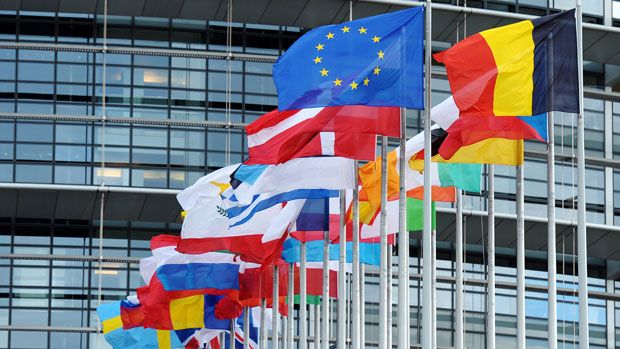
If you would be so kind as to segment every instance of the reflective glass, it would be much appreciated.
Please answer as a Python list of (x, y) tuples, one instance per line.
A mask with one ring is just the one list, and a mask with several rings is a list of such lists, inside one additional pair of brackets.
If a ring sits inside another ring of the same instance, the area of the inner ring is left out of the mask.
[[(129, 85), (131, 82), (131, 70), (129, 67), (107, 66), (106, 69), (106, 84), (110, 84)], [(101, 66), (97, 66), (96, 75), (96, 83), (101, 84), (102, 82), (103, 71)]]
[(195, 71), (175, 70), (171, 70), (171, 86), (179, 88), (204, 89), (206, 84), (206, 74), (203, 72)]
[(28, 60), (37, 61), (54, 62), (54, 51), (36, 50), (23, 50), (23, 49), (18, 51), (18, 56), (19, 60)]
[[(129, 143), (129, 127), (125, 126), (105, 126), (105, 141), (106, 145), (122, 145), (127, 146)], [(102, 130), (101, 126), (96, 126), (94, 132), (96, 145), (102, 143), (101, 135), (102, 137)]]
[[(40, 98), (40, 96), (35, 97), (33, 94), (43, 94), (52, 95), (54, 92), (54, 86), (51, 84), (31, 83), (27, 83), (19, 82), (18, 85), (17, 91), (19, 94), (18, 98), (27, 99), (33, 99)], [(49, 99), (53, 98), (50, 95), (48, 98)]]
[(15, 80), (15, 62), (9, 62), (1, 61), (0, 64), (0, 79), (7, 80)]
[(170, 153), (170, 165), (191, 166), (204, 166), (204, 151), (181, 151), (171, 150)]
[(19, 62), (18, 69), (18, 76), (19, 80), (42, 81), (48, 81), (52, 82), (54, 78), (54, 65), (47, 63), (41, 63)]
[(13, 182), (13, 164), (8, 164), (0, 163), (0, 182)]
[(47, 165), (37, 165), (17, 164), (15, 167), (15, 178), (16, 182), (35, 183), (51, 183), (52, 177), (52, 170), (51, 166)]
[(0, 160), (12, 160), (13, 158), (13, 144), (11, 143), (0, 143)]
[(168, 70), (147, 68), (134, 68), (134, 85), (140, 86), (163, 87), (168, 87)]
[(16, 267), (12, 267), (13, 277), (13, 284), (17, 286), (37, 286), (41, 287), (49, 285), (49, 276), (50, 268), (36, 268)]
[(14, 126), (13, 122), (1, 121), (0, 122), (0, 141), (12, 141), (14, 138)]
[[(10, 334), (11, 343), (28, 343), (28, 348), (30, 349), (47, 348), (47, 339), (48, 333), (44, 332), (39, 332), (17, 331), (12, 331)], [(47, 317), (44, 318), (47, 319)]]
[(249, 75), (245, 75), (245, 91), (250, 93), (267, 94), (276, 94), (277, 92), (273, 80), (272, 76), (265, 76), (253, 75), (247, 74)]
[(17, 125), (17, 141), (45, 142), (51, 142), (53, 138), (53, 129), (52, 124), (40, 123), (23, 123), (19, 122)]
[(92, 183), (98, 185), (103, 183), (104, 181), (106, 185), (119, 186), (129, 186), (129, 170), (125, 168), (107, 168), (103, 169), (99, 168), (94, 169), (95, 176)]
[(164, 147), (168, 147), (168, 130), (163, 128), (155, 128), (133, 127), (133, 135), (132, 144), (135, 146)]
[(85, 143), (90, 137), (89, 130), (90, 132), (91, 128), (81, 124), (56, 124), (56, 143)]
[(201, 130), (202, 131), (192, 130), (186, 130), (172, 129), (170, 132), (171, 141), (170, 139), (170, 146), (173, 148), (200, 149), (204, 149), (205, 145), (205, 132)]
[(138, 55), (134, 55), (134, 65), (140, 66), (161, 67), (169, 67), (169, 58), (164, 56), (158, 56)]
[[(129, 148), (125, 147), (116, 147), (106, 146), (105, 151), (105, 161), (109, 163), (129, 163)], [(102, 147), (95, 147), (94, 162), (101, 162), (102, 158), (101, 157), (101, 153)]]
[(165, 188), (167, 187), (167, 179), (168, 173), (164, 170), (153, 170), (133, 169), (132, 172), (132, 186), (144, 187)]
[(164, 165), (168, 163), (167, 150), (154, 149), (132, 148), (132, 164), (164, 164)]
[(86, 65), (66, 64), (57, 64), (56, 67), (57, 81), (60, 82), (85, 83), (92, 82), (90, 67)]
[(68, 184), (87, 184), (86, 179), (87, 172), (89, 168), (77, 166), (55, 166), (55, 175), (54, 179), (55, 183)]
[[(213, 90), (224, 91), (226, 90), (226, 73), (214, 72), (210, 71), (208, 77), (208, 84), (209, 90)], [(242, 76), (239, 74), (231, 74), (231, 91), (236, 92), (242, 92)]]
[(19, 142), (16, 146), (16, 159), (19, 160), (47, 161), (52, 161), (52, 145), (42, 144), (19, 144)]

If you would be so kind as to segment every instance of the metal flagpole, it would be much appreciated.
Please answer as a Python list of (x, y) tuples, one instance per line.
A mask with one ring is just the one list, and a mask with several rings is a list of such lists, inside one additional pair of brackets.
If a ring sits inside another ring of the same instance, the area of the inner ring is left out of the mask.
[(278, 335), (279, 327), (279, 291), (279, 267), (275, 264), (273, 267), (273, 276), (272, 311), (272, 349), (278, 349), (279, 345), (279, 333)]
[(379, 298), (379, 349), (387, 349), (387, 315), (387, 271), (388, 273), (387, 264), (387, 183), (387, 136), (381, 136), (381, 198), (380, 221), (380, 265)]
[(249, 345), (250, 337), (249, 332), (250, 334), (250, 328), (249, 324), (250, 320), (249, 315), (250, 309), (249, 307), (245, 307), (243, 313), (243, 330), (244, 334), (243, 349), (249, 349)]
[(230, 322), (229, 332), (229, 336), (230, 348), (234, 348), (236, 343), (235, 342), (235, 323), (236, 319), (231, 319)]
[(261, 301), (261, 310), (260, 308), (261, 313), (260, 324), (261, 328), (260, 329), (260, 333), (259, 348), (262, 349), (267, 349), (267, 339), (266, 316), (266, 298), (262, 298)]
[(361, 329), (362, 329), (359, 334), (359, 345), (363, 349), (365, 348), (365, 314), (365, 290), (364, 286), (365, 282), (365, 265), (361, 263), (359, 265), (359, 294), (360, 296), (358, 301), (359, 307), (359, 318)]
[[(557, 349), (557, 288), (556, 281), (557, 277), (556, 272), (557, 265), (556, 248), (555, 204), (555, 158), (554, 125), (554, 111), (547, 112), (547, 143), (548, 147), (547, 162), (547, 196), (548, 230), (548, 312), (548, 345), (549, 349)], [(553, 56), (553, 33), (550, 32), (547, 42), (547, 59), (552, 63), (547, 65), (549, 70), (549, 77), (547, 81), (548, 86), (553, 86), (553, 66), (552, 62)], [(552, 92), (550, 95), (552, 107), (554, 94)]]
[[(352, 345), (352, 349), (363, 349), (362, 337), (364, 336), (364, 332), (363, 312), (362, 307), (364, 302), (363, 293), (363, 284), (362, 280), (363, 272), (363, 265), (360, 264), (359, 247), (360, 242), (359, 231), (359, 190), (356, 175), (356, 183), (353, 191), (352, 204), (352, 307), (352, 328), (351, 333)], [(358, 170), (358, 161), (353, 161), (356, 174)]]
[(516, 208), (517, 220), (516, 224), (517, 230), (517, 308), (517, 349), (525, 349), (526, 345), (525, 341), (526, 337), (525, 330), (526, 330), (525, 317), (525, 262), (524, 251), (525, 247), (524, 224), (524, 193), (523, 188), (524, 180), (523, 165), (516, 166)]
[(585, 174), (584, 129), (583, 79), (583, 53), (582, 30), (582, 11), (581, 0), (576, 0), (576, 13), (578, 68), (579, 108), (579, 113), (577, 119), (577, 173), (578, 181), (577, 204), (578, 215), (577, 238), (578, 252), (577, 250), (578, 268), (579, 298), (579, 345), (580, 349), (586, 349), (589, 345), (588, 308), (588, 292), (587, 256), (586, 215)]
[(401, 136), (399, 142), (399, 219), (398, 246), (398, 258), (399, 263), (398, 272), (398, 344), (398, 348), (409, 348), (409, 271), (409, 237), (406, 225), (406, 178), (405, 174), (406, 168), (406, 108), (401, 108), (400, 112), (401, 122)]
[(307, 277), (306, 268), (307, 250), (305, 242), (300, 242), (300, 285), (299, 330), (299, 349), (307, 349), (308, 333), (308, 325), (309, 319), (307, 309)]
[(321, 313), (322, 317), (321, 344), (321, 349), (329, 349), (329, 339), (330, 335), (329, 330), (329, 318), (330, 313), (329, 304), (330, 300), (329, 299), (329, 232), (324, 230), (323, 258), (323, 278), (322, 297), (321, 301), (322, 309)]
[(495, 312), (496, 306), (495, 283), (495, 207), (494, 196), (495, 192), (494, 185), (494, 164), (487, 164), (488, 174), (487, 202), (488, 220), (488, 233), (487, 237), (488, 241), (488, 263), (487, 304), (487, 319), (486, 340), (488, 349), (495, 349)]
[(464, 343), (463, 302), (463, 210), (463, 198), (461, 189), (457, 189), (456, 204), (456, 255), (455, 306), (455, 349), (464, 349)]
[(392, 348), (392, 328), (393, 324), (392, 311), (392, 274), (393, 270), (392, 265), (392, 261), (393, 247), (390, 243), (387, 246), (387, 303), (387, 348)]
[(338, 285), (338, 328), (337, 349), (344, 349), (346, 346), (346, 298), (346, 221), (345, 217), (346, 207), (346, 190), (340, 190), (340, 225), (339, 248), (339, 262)]
[(287, 301), (288, 305), (287, 328), (288, 335), (287, 336), (286, 349), (293, 349), (294, 345), (294, 317), (293, 313), (294, 309), (294, 283), (295, 263), (289, 264), (288, 287), (288, 297)]
[(321, 338), (320, 331), (320, 304), (315, 304), (314, 307), (314, 349), (320, 349), (320, 336)]
[(424, 214), (423, 245), (423, 301), (422, 348), (432, 348), (432, 340), (434, 331), (433, 322), (432, 297), (433, 299), (432, 280), (432, 232), (431, 191), (431, 135), (430, 131), (431, 127), (430, 111), (431, 107), (431, 42), (432, 38), (431, 33), (431, 1), (427, 0), (425, 7), (425, 86), (424, 137), (424, 195), (423, 210)]

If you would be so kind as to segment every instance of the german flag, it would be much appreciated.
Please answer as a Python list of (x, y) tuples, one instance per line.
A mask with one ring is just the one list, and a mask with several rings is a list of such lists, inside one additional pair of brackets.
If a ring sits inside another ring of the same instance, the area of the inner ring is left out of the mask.
[(445, 65), (452, 93), (462, 116), (474, 115), (479, 116), (530, 116), (552, 111), (575, 113), (579, 111), (578, 98), (578, 80), (575, 11), (571, 10), (552, 15), (524, 21), (480, 32), (467, 38), (445, 51), (435, 54), (434, 58)]

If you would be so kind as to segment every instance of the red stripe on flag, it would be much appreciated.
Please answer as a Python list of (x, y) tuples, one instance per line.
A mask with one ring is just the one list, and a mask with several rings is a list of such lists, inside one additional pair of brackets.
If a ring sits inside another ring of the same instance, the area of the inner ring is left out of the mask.
[[(494, 115), (493, 107), (495, 84), (498, 72), (494, 57), (491, 49), (483, 36), (478, 33), (465, 39), (446, 51), (440, 52), (433, 55), (436, 60), (445, 64), (452, 93), (456, 104), (463, 115)], [(463, 62), (470, 62), (464, 66)]]

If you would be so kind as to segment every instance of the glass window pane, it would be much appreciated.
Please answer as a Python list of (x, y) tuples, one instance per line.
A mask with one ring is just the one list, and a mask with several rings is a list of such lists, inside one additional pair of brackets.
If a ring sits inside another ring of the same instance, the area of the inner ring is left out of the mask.
[(13, 182), (13, 164), (6, 164), (0, 163), (0, 181), (3, 182)]
[(12, 141), (14, 137), (14, 126), (13, 122), (0, 121), (0, 141)]
[(204, 72), (193, 71), (177, 70), (172, 70), (171, 75), (171, 87), (183, 88), (200, 89), (205, 89), (206, 77)]
[[(129, 127), (121, 126), (105, 126), (105, 141), (106, 145), (122, 145), (127, 146), (129, 143)], [(102, 134), (102, 130), (101, 126), (96, 126), (95, 131), (95, 144), (101, 144), (102, 142), (101, 138)]]
[(166, 150), (154, 149), (132, 148), (132, 164), (168, 164), (167, 152)]
[(15, 63), (13, 62), (7, 62), (4, 61), (0, 62), (0, 79), (7, 80), (15, 80)]
[(44, 81), (48, 81), (52, 82), (54, 78), (54, 65), (46, 63), (41, 63), (19, 62), (18, 71), (18, 76), (19, 80)]
[(99, 168), (95, 168), (95, 177), (92, 183), (98, 185), (103, 183), (104, 181), (106, 185), (117, 186), (129, 186), (129, 170), (125, 168), (107, 168), (103, 169)]
[(11, 143), (0, 143), (0, 160), (12, 160), (13, 158), (13, 144)]
[(90, 152), (91, 148), (85, 146), (63, 145), (55, 145), (55, 161), (78, 162), (85, 162), (90, 161)]
[(168, 70), (157, 69), (147, 68), (134, 68), (134, 85), (141, 86), (164, 87), (168, 87)]
[(204, 166), (204, 151), (179, 151), (171, 150), (170, 153), (170, 165), (193, 166)]
[(91, 130), (84, 125), (62, 124), (56, 124), (56, 143), (85, 143), (88, 137), (87, 131)]
[(19, 160), (47, 161), (52, 161), (52, 144), (20, 144), (18, 143), (16, 147), (16, 159)]
[(45, 142), (51, 142), (53, 138), (53, 129), (51, 124), (39, 123), (17, 123), (17, 141)]
[(163, 170), (148, 170), (136, 169), (132, 171), (132, 186), (147, 187), (163, 188), (167, 187), (167, 171)]
[[(108, 163), (129, 163), (129, 148), (125, 147), (105, 147), (105, 161)], [(102, 158), (101, 157), (101, 147), (96, 147), (95, 149), (94, 162), (101, 162)]]
[(201, 149), (204, 149), (205, 143), (205, 131), (183, 130), (171, 129), (171, 137), (170, 146), (173, 148)]
[(47, 165), (39, 165), (17, 164), (16, 167), (16, 182), (37, 183), (51, 183), (52, 175), (52, 170), (51, 166)]
[(157, 128), (151, 128), (133, 127), (133, 146), (167, 147), (168, 143), (167, 129)]
[(55, 183), (68, 184), (87, 184), (86, 181), (87, 172), (89, 168), (72, 166), (55, 166)]
[[(106, 83), (109, 84), (130, 85), (131, 81), (131, 69), (128, 67), (106, 66)], [(96, 77), (96, 83), (102, 83), (102, 77), (103, 71), (101, 66), (97, 66)]]
[(63, 64), (57, 64), (56, 68), (57, 72), (57, 81), (60, 82), (85, 83), (92, 82), (90, 75), (90, 71), (89, 66), (85, 65)]
[(245, 77), (245, 91), (250, 93), (267, 94), (277, 94), (275, 87), (272, 76), (247, 75)]

